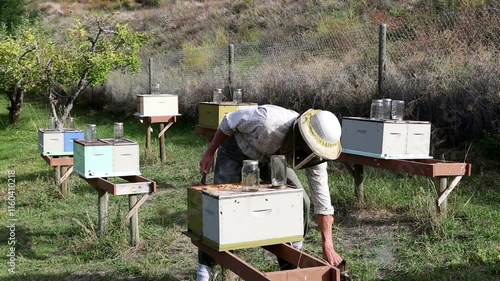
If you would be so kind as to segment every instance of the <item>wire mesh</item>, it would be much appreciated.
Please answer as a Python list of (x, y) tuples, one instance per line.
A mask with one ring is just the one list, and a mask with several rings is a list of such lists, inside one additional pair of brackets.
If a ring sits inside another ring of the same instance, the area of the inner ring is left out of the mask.
[[(161, 93), (179, 95), (180, 110), (186, 118), (197, 119), (197, 103), (210, 100), (214, 89), (222, 87), (226, 100), (230, 100), (231, 89), (240, 88), (243, 92), (243, 101), (249, 102), (278, 104), (301, 112), (311, 107), (331, 110), (341, 116), (368, 116), (371, 99), (378, 96), (379, 56), (379, 25), (367, 24), (353, 29), (301, 35), (258, 42), (234, 42), (234, 61), (230, 64), (229, 46), (203, 47), (185, 46), (183, 50), (153, 57), (151, 68), (152, 82), (161, 84)], [(433, 122), (441, 133), (457, 142), (500, 128), (500, 56), (500, 17), (498, 2), (492, 1), (486, 8), (468, 12), (440, 13), (431, 17), (411, 16), (392, 19), (387, 24), (386, 59), (383, 84), (384, 96), (404, 100), (406, 105), (405, 115), (407, 119), (426, 120)], [(130, 85), (118, 85), (134, 94), (148, 90), (149, 61), (145, 60), (143, 70), (138, 79), (126, 79)]]

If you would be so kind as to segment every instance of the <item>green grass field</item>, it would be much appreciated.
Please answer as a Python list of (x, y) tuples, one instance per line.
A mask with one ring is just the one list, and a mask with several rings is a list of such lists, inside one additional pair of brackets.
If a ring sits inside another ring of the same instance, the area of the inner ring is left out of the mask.
[[(74, 174), (70, 178), (71, 191), (68, 198), (61, 198), (59, 187), (55, 184), (53, 170), (42, 159), (37, 150), (37, 128), (44, 128), (49, 112), (44, 99), (26, 103), (20, 124), (9, 127), (7, 120), (7, 101), (3, 98), (0, 102), (0, 169), (2, 173), (0, 247), (2, 255), (1, 280), (195, 280), (196, 248), (182, 232), (187, 229), (186, 200), (186, 188), (199, 182), (198, 162), (207, 145), (206, 140), (194, 132), (194, 125), (180, 120), (166, 132), (167, 162), (160, 164), (158, 142), (153, 142), (153, 157), (147, 159), (144, 152), (145, 128), (135, 119), (78, 109), (73, 112), (78, 127), (83, 129), (88, 122), (97, 124), (99, 138), (112, 137), (113, 122), (122, 121), (125, 126), (125, 137), (139, 142), (141, 150), (141, 171), (144, 176), (157, 182), (158, 190), (139, 210), (140, 244), (134, 247), (129, 245), (128, 222), (124, 218), (128, 210), (127, 196), (110, 196), (108, 231), (105, 236), (97, 236), (97, 192)], [(464, 178), (448, 200), (448, 217), (440, 219), (435, 216), (435, 192), (432, 180), (422, 177), (387, 173), (365, 168), (366, 205), (360, 208), (356, 203), (352, 179), (341, 164), (333, 162), (331, 166), (331, 193), (336, 212), (336, 222), (334, 230), (336, 249), (348, 262), (353, 280), (500, 280), (500, 188), (498, 171), (473, 171), (473, 177)], [(273, 271), (277, 269), (275, 258), (259, 249), (245, 249), (236, 252), (262, 271)], [(314, 223), (306, 239), (305, 250), (321, 258), (320, 233)], [(15, 179), (15, 201), (8, 198), (8, 177)], [(15, 247), (15, 263), (10, 263), (11, 247)], [(10, 200), (15, 202), (15, 209), (6, 210)], [(15, 245), (9, 245), (10, 237), (15, 239)], [(8, 227), (14, 221), (15, 230)]]

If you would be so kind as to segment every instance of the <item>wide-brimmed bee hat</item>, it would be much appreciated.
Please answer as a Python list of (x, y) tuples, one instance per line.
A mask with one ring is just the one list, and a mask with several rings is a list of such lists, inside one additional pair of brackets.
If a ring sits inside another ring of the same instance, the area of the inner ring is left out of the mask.
[(315, 155), (327, 160), (334, 160), (338, 158), (342, 150), (340, 139), (341, 139), (341, 126), (339, 121), (333, 113), (329, 111), (314, 109), (309, 109), (298, 118), (296, 122), (297, 122), (301, 136)]

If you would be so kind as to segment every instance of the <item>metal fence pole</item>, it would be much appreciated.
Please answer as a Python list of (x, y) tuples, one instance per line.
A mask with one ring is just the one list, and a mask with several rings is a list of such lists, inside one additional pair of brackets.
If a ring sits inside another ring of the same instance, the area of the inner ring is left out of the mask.
[(234, 52), (234, 44), (229, 44), (228, 53), (228, 89), (229, 97), (230, 101), (232, 99), (233, 83), (233, 76), (232, 78), (233, 72)]
[(385, 78), (386, 62), (386, 24), (380, 24), (379, 27), (379, 59), (378, 88), (378, 96), (381, 98), (385, 97), (384, 96), (384, 82)]

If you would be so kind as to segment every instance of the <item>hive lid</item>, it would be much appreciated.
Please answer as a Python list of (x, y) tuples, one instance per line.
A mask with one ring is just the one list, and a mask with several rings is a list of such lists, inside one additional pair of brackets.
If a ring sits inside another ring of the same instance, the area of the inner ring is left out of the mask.
[(194, 186), (192, 188), (199, 191), (208, 196), (219, 199), (226, 199), (242, 197), (255, 196), (270, 195), (284, 193), (302, 193), (302, 190), (296, 188), (292, 186), (288, 186), (277, 188), (271, 186), (271, 184), (261, 184), (259, 188), (251, 188), (247, 191), (243, 190), (242, 184), (212, 184), (214, 185)]

